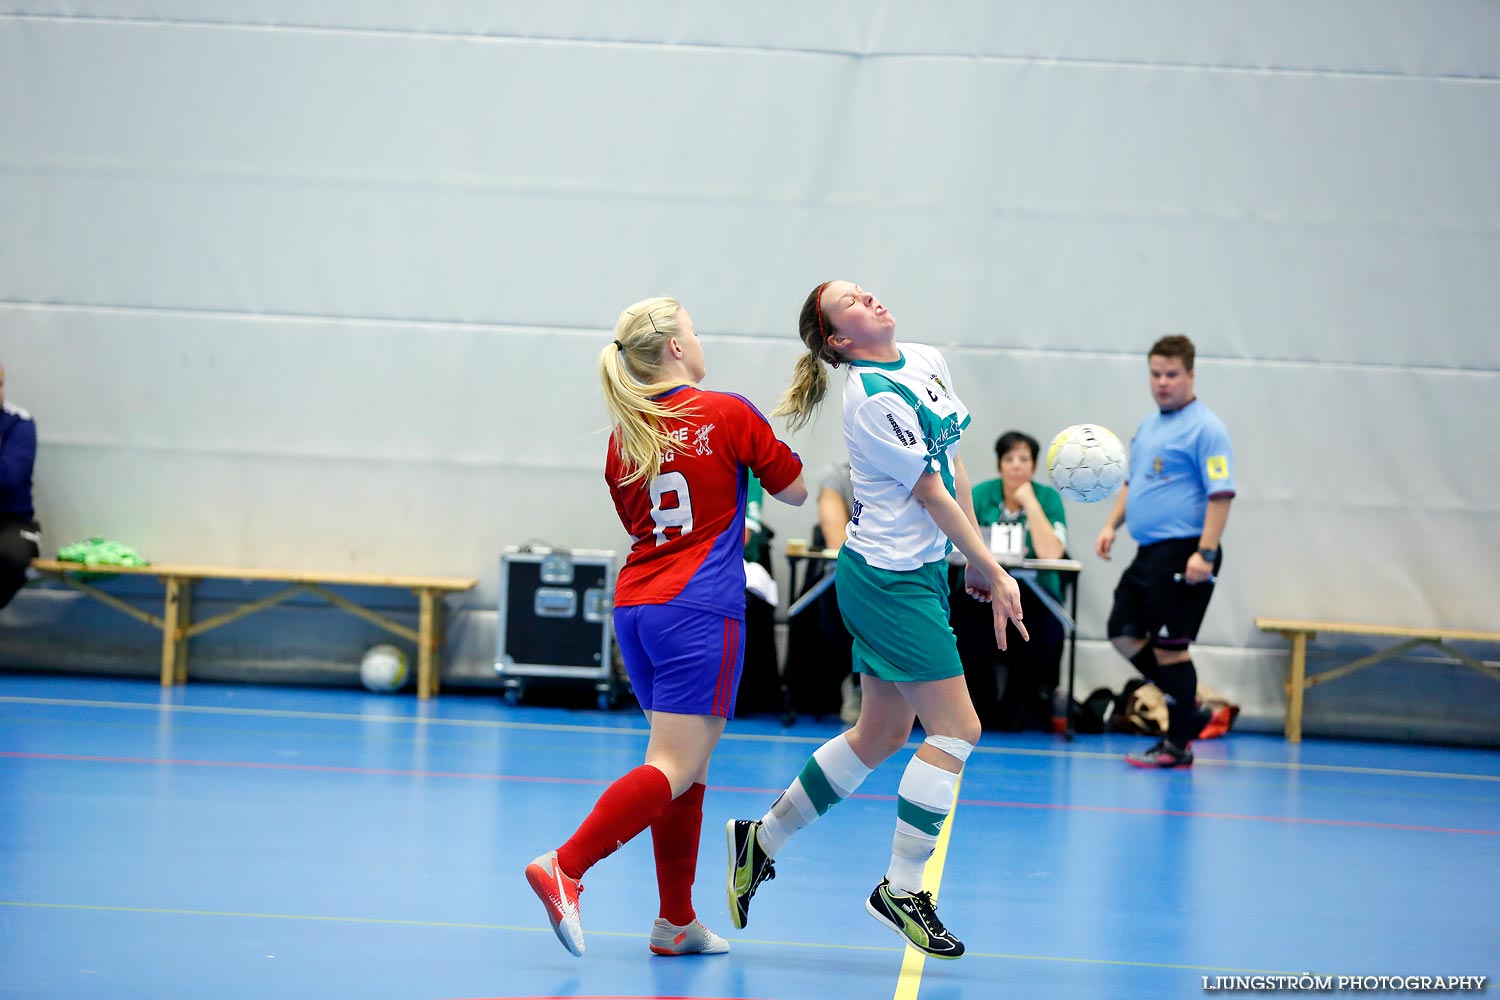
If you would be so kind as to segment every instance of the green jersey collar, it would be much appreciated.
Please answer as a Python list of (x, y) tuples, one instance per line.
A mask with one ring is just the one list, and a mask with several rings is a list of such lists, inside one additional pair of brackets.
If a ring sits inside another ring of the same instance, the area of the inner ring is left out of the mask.
[(898, 360), (891, 362), (882, 362), (867, 360), (859, 360), (849, 362), (851, 368), (858, 367), (866, 367), (889, 371), (895, 371), (903, 368), (906, 360), (903, 352), (898, 351)]

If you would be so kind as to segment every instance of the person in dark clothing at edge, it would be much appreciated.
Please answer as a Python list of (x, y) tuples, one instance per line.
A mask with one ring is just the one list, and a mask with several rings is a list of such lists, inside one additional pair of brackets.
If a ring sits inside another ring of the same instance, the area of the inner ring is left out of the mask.
[(0, 608), (5, 607), (26, 582), (26, 570), (39, 553), (40, 530), (35, 518), (32, 495), (32, 481), (36, 450), (35, 424), (29, 412), (5, 400), (5, 368), (0, 363)]

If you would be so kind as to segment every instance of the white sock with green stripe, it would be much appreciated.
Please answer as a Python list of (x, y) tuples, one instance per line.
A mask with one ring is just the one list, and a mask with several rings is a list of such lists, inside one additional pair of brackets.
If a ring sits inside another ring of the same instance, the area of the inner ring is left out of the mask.
[(898, 815), (887, 878), (893, 891), (909, 894), (921, 891), (923, 868), (935, 850), (940, 831), (954, 804), (959, 776), (913, 756), (908, 765), (898, 788)]
[(793, 834), (809, 825), (835, 805), (853, 793), (871, 772), (855, 753), (843, 733), (815, 750), (793, 783), (773, 804), (762, 820), (758, 840), (767, 855), (774, 857)]

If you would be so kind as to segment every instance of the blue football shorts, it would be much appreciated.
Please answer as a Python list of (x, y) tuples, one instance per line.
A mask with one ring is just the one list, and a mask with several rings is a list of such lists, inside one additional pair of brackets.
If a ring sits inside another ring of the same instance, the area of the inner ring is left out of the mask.
[(639, 605), (614, 609), (614, 629), (635, 696), (643, 709), (686, 715), (710, 715), (731, 719), (744, 663), (744, 621), (719, 613), (670, 605)]

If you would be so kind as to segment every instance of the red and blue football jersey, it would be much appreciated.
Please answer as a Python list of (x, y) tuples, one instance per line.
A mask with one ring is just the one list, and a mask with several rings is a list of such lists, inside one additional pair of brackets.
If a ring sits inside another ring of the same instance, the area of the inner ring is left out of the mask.
[(694, 412), (669, 422), (666, 431), (677, 442), (652, 481), (619, 485), (629, 471), (618, 449), (618, 430), (611, 436), (605, 474), (620, 520), (635, 541), (616, 582), (614, 605), (620, 607), (648, 604), (670, 604), (697, 608), (740, 619), (745, 617), (743, 553), (748, 469), (757, 476), (768, 493), (774, 494), (788, 487), (802, 471), (801, 459), (777, 438), (770, 424), (755, 406), (741, 396), (683, 386), (659, 398), (674, 410)]

